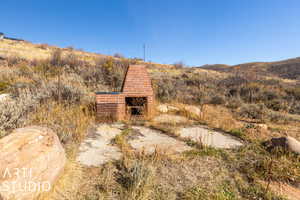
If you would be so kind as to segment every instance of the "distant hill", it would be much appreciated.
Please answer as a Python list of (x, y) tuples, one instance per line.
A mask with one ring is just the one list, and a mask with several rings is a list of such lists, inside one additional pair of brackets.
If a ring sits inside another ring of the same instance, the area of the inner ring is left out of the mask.
[(289, 59), (281, 61), (275, 62), (257, 62), (241, 64), (236, 65), (232, 66), (222, 64), (208, 65), (201, 66), (200, 68), (217, 71), (224, 72), (232, 72), (236, 71), (245, 72), (253, 72), (257, 73), (261, 75), (270, 76), (274, 76), (282, 78), (289, 79), (300, 80), (300, 57), (296, 57), (298, 58)]
[[(72, 54), (81, 60), (93, 64), (100, 59), (112, 59), (117, 60), (128, 59), (118, 56), (117, 52), (115, 56), (96, 53), (87, 52), (81, 49), (76, 49), (71, 46), (69, 47), (63, 48), (51, 45), (45, 44), (47, 43), (41, 44), (35, 44), (28, 41), (8, 38), (4, 37), (4, 39), (0, 40), (0, 59), (3, 58), (15, 57), (22, 58), (28, 60), (41, 60), (50, 58), (53, 52), (58, 49), (62, 50), (62, 55), (65, 56)], [(175, 67), (172, 65), (155, 63), (151, 62), (145, 62), (141, 59), (135, 58), (131, 58), (131, 60), (135, 60), (139, 63), (144, 64), (150, 64), (156, 67), (171, 68)]]
[(205, 69), (219, 71), (230, 71), (231, 69), (230, 70), (231, 66), (230, 65), (220, 64), (212, 64), (208, 65), (209, 64), (201, 66), (202, 69)]

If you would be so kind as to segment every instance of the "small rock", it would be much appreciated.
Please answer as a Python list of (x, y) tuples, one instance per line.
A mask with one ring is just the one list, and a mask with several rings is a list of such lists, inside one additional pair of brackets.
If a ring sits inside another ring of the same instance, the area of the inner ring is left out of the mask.
[(192, 141), (197, 142), (206, 146), (210, 146), (216, 148), (234, 148), (243, 145), (240, 141), (236, 139), (229, 135), (225, 135), (221, 133), (214, 131), (212, 131), (206, 128), (199, 126), (195, 126), (197, 127), (191, 127), (181, 128), (178, 132), (179, 137), (192, 140)]
[[(47, 192), (52, 189), (53, 184), (59, 176), (63, 170), (66, 162), (65, 152), (56, 134), (51, 130), (45, 127), (31, 126), (32, 127), (20, 128), (15, 130), (9, 135), (0, 140), (0, 199), (9, 199), (28, 200), (35, 199), (41, 192)], [(38, 185), (42, 185), (39, 191)]]

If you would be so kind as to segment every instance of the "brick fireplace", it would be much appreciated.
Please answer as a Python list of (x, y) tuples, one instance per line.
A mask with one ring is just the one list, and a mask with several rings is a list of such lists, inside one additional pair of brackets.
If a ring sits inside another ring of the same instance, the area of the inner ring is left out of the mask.
[(127, 70), (122, 87), (121, 92), (96, 92), (97, 116), (98, 119), (105, 118), (109, 118), (117, 120), (120, 120), (136, 118), (143, 118), (147, 116), (151, 116), (153, 111), (154, 95), (152, 87), (150, 78), (146, 68), (144, 65), (130, 65)]

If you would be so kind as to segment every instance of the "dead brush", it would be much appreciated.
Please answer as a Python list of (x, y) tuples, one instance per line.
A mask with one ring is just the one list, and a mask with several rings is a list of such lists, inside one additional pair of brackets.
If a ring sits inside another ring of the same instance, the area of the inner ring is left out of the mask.
[(50, 200), (57, 199), (72, 200), (76, 200), (78, 195), (77, 191), (79, 190), (81, 185), (84, 180), (83, 168), (77, 163), (73, 160), (69, 158), (64, 169), (64, 171), (57, 181), (52, 186), (51, 191), (50, 191), (46, 193), (43, 193), (36, 199), (41, 200)]
[(122, 189), (121, 190), (120, 198), (125, 200), (129, 200), (133, 199), (138, 200), (144, 200), (149, 199), (149, 198), (151, 194), (151, 188), (153, 187), (154, 179), (154, 171), (151, 166), (144, 161), (140, 160), (132, 160), (129, 162), (125, 162), (123, 161), (125, 160), (121, 161), (116, 165), (119, 170), (118, 174), (117, 172), (116, 174), (116, 178), (117, 182), (121, 185)]
[[(193, 113), (186, 108), (186, 105), (178, 103), (177, 104), (176, 102), (175, 107), (179, 109), (177, 110), (172, 112), (175, 114), (183, 116), (191, 120), (194, 120), (199, 121), (201, 119), (200, 116), (199, 116), (194, 113)], [(201, 108), (202, 111), (202, 106), (200, 106)]]
[(40, 106), (35, 113), (33, 113), (30, 120), (27, 124), (46, 126), (54, 130), (58, 135), (60, 139), (63, 144), (69, 143), (75, 141), (73, 142), (79, 143), (85, 136), (87, 128), (94, 120), (94, 118), (88, 111), (89, 109), (84, 105), (79, 106), (77, 105), (58, 104), (58, 103), (51, 101)]
[(0, 131), (2, 131), (2, 136), (6, 135), (3, 133), (14, 128), (17, 128), (23, 125), (26, 122), (27, 114), (35, 110), (36, 106), (40, 105), (39, 104), (39, 100), (44, 97), (42, 96), (44, 95), (33, 96), (33, 94), (28, 90), (23, 90), (18, 97), (15, 98), (0, 104)]
[(127, 141), (127, 137), (131, 134), (132, 129), (128, 128), (127, 128), (123, 130), (121, 134), (117, 135), (113, 140), (113, 144), (114, 142), (116, 146), (117, 145), (120, 148), (124, 155), (124, 157), (133, 157), (134, 154), (132, 149), (130, 145), (129, 145)]
[(200, 119), (201, 122), (203, 122), (209, 126), (213, 128), (220, 129), (226, 132), (230, 132), (231, 130), (241, 128), (243, 127), (241, 123), (240, 123), (235, 119), (233, 115), (229, 110), (224, 107), (220, 106), (216, 106), (206, 105), (203, 108), (203, 114)]

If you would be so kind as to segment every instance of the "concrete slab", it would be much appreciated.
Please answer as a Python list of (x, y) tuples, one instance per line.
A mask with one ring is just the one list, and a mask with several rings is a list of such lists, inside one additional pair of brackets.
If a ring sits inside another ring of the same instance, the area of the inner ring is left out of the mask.
[(131, 147), (135, 149), (139, 152), (143, 152), (147, 154), (151, 154), (157, 151), (168, 154), (179, 153), (193, 149), (184, 142), (175, 139), (162, 133), (159, 131), (151, 129), (146, 127), (139, 126), (135, 126), (131, 128), (135, 131), (139, 133), (134, 137), (133, 136), (131, 140), (130, 138), (128, 143), (132, 146)]
[(229, 135), (226, 135), (222, 133), (210, 130), (204, 127), (200, 126), (197, 126), (193, 127), (187, 127), (179, 129), (177, 133), (181, 138), (189, 139), (195, 142), (198, 142), (206, 146), (211, 146), (211, 147), (228, 149), (230, 148), (234, 148), (244, 145), (239, 140)]
[(88, 166), (92, 166), (96, 167), (106, 163), (110, 161), (117, 160), (121, 158), (122, 154), (119, 148), (110, 144), (113, 138), (121, 133), (121, 130), (117, 128), (113, 127), (115, 125), (102, 124), (98, 126), (97, 126), (95, 131), (90, 132), (87, 137), (80, 146), (79, 151), (79, 153), (77, 157), (77, 161), (82, 164)]

